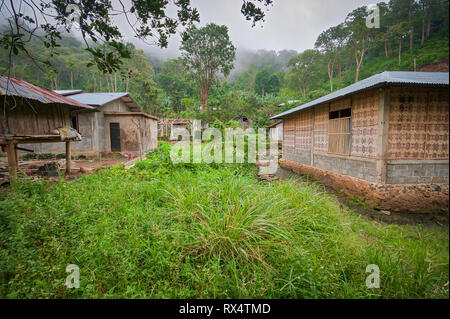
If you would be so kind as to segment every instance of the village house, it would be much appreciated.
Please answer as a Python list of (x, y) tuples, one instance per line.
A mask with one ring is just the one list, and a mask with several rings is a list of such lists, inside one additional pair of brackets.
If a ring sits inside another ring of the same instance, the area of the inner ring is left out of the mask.
[(93, 107), (89, 106), (40, 87), (23, 80), (0, 75), (0, 101), (2, 105), (0, 115), (0, 143), (2, 150), (7, 152), (9, 176), (11, 182), (15, 181), (17, 175), (18, 159), (18, 150), (25, 151), (33, 151), (26, 145), (61, 145), (66, 154), (66, 171), (70, 174), (71, 162), (71, 142), (81, 143), (79, 134), (71, 128), (71, 116), (87, 111), (94, 111)]
[(189, 129), (192, 124), (192, 120), (188, 119), (162, 119), (164, 120), (160, 120), (158, 124), (159, 128), (158, 127), (159, 133), (159, 137), (165, 140), (173, 141), (177, 141), (181, 139), (181, 135), (177, 135), (177, 131), (187, 129)]
[(449, 73), (429, 72), (383, 72), (315, 100), (272, 117), (272, 119), (283, 119), (283, 154), (279, 164), (298, 173), (310, 175), (328, 185), (351, 196), (355, 196), (380, 209), (403, 211), (423, 211), (448, 210), (449, 182)]
[(269, 139), (273, 141), (275, 141), (282, 142), (283, 138), (283, 123), (280, 119), (280, 121), (277, 121), (267, 126), (267, 127), (269, 130)]
[[(73, 114), (71, 119), (72, 127), (78, 131), (83, 138), (81, 142), (74, 145), (73, 150), (81, 154), (96, 156), (113, 152), (127, 153), (135, 155), (141, 155), (146, 151), (157, 147), (158, 133), (158, 118), (142, 111), (135, 101), (133, 100), (128, 92), (100, 93), (83, 93), (82, 90), (58, 90), (54, 92), (60, 94), (80, 103), (86, 104), (94, 108), (86, 112), (80, 112)], [(35, 148), (35, 152), (59, 152), (61, 149), (61, 145), (56, 144), (54, 145), (40, 145)]]

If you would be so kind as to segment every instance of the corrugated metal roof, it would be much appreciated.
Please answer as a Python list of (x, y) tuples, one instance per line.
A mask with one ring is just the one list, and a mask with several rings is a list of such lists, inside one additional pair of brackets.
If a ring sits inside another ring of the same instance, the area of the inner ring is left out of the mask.
[(84, 103), (90, 105), (97, 106), (101, 106), (105, 104), (115, 100), (126, 96), (130, 94), (127, 92), (115, 92), (113, 93), (82, 93), (71, 96), (71, 98), (81, 103)]
[(70, 96), (70, 95), (82, 93), (82, 90), (78, 89), (74, 89), (70, 90), (54, 90), (52, 91), (58, 94), (60, 94), (64, 96)]
[(95, 109), (90, 106), (66, 97), (56, 93), (23, 80), (11, 77), (0, 75), (0, 95), (18, 96), (39, 101), (46, 104), (54, 103), (58, 103), (65, 104), (73, 106), (80, 108), (91, 109)]
[(383, 84), (408, 84), (431, 85), (449, 85), (449, 72), (424, 72), (402, 71), (385, 71), (358, 82), (339, 90), (302, 105), (296, 107), (272, 117), (269, 119), (277, 119), (298, 111), (341, 97), (376, 86)]

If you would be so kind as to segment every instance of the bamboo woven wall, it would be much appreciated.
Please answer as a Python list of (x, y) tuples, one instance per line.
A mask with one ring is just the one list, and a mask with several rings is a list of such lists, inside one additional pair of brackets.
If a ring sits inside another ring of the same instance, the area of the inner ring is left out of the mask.
[(390, 108), (387, 153), (387, 159), (449, 159), (449, 112), (448, 108), (449, 98), (448, 90), (435, 88), (431, 89), (421, 88), (391, 88), (390, 99)]
[(376, 142), (380, 95), (379, 91), (377, 89), (355, 94), (352, 98), (352, 129), (351, 152), (352, 156), (367, 158), (376, 158)]
[(323, 104), (316, 107), (314, 113), (314, 152), (327, 152), (328, 148), (328, 128), (329, 108), (328, 104)]
[(311, 141), (312, 133), (312, 110), (310, 109), (298, 112), (300, 113), (295, 118), (295, 149), (302, 150), (310, 150), (312, 145)]
[(283, 126), (284, 141), (283, 147), (288, 148), (294, 148), (298, 150), (310, 150), (312, 143), (311, 144), (312, 136), (312, 109), (307, 110), (298, 112), (292, 116), (285, 118)]
[[(329, 111), (334, 111), (351, 108), (351, 139), (350, 150), (344, 147), (346, 153), (356, 157), (372, 158), (376, 158), (376, 141), (379, 101), (379, 91), (375, 89), (357, 94), (350, 98), (347, 98), (316, 106), (313, 111), (309, 109), (295, 113), (284, 120), (284, 147), (302, 150), (311, 150), (312, 115), (314, 112), (314, 152), (329, 153), (329, 137), (328, 132), (330, 123), (329, 116)], [(345, 122), (348, 125), (349, 120), (344, 120), (341, 124)]]
[(284, 119), (283, 126), (283, 148), (294, 148), (295, 146), (295, 116), (289, 116)]

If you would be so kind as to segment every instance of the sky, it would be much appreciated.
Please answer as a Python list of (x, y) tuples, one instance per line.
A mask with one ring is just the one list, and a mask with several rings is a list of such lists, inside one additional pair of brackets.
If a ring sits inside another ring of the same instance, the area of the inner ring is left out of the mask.
[[(198, 9), (200, 16), (200, 25), (205, 25), (212, 22), (228, 26), (230, 38), (238, 50), (254, 50), (263, 49), (279, 51), (285, 49), (300, 52), (314, 47), (315, 40), (321, 32), (344, 21), (347, 14), (358, 7), (376, 3), (382, 0), (274, 0), (272, 5), (265, 9), (266, 16), (264, 22), (259, 22), (254, 28), (251, 21), (247, 21), (240, 11), (243, 0), (191, 0), (192, 6)], [(169, 41), (169, 48), (160, 50), (157, 46), (147, 44), (133, 37), (133, 33), (124, 16), (120, 15), (112, 18), (123, 34), (125, 41), (134, 43), (137, 47), (164, 57), (170, 58), (177, 55), (181, 40), (179, 35), (172, 36)], [(167, 13), (174, 17), (176, 13), (174, 5), (169, 5)], [(118, 0), (112, 0), (113, 7), (121, 8)], [(130, 8), (130, 0), (123, 0), (126, 7)], [(74, 34), (77, 38), (81, 38), (80, 34)]]
[[(239, 50), (247, 49), (254, 50), (263, 49), (279, 51), (285, 49), (292, 49), (300, 52), (314, 47), (315, 40), (321, 32), (344, 21), (347, 14), (358, 7), (379, 2), (375, 0), (274, 0), (274, 4), (267, 9), (265, 20), (252, 28), (252, 21), (247, 21), (240, 11), (242, 0), (192, 0), (192, 6), (197, 8), (200, 14), (200, 26), (212, 22), (222, 25), (227, 25), (229, 29), (229, 34), (232, 41)], [(169, 42), (169, 48), (160, 52), (174, 57), (177, 53), (181, 38), (177, 35), (172, 37)], [(148, 49), (148, 46), (133, 39), (133, 43), (140, 48)], [(133, 37), (127, 36), (127, 40), (131, 41)], [(149, 51), (159, 51), (152, 47)]]

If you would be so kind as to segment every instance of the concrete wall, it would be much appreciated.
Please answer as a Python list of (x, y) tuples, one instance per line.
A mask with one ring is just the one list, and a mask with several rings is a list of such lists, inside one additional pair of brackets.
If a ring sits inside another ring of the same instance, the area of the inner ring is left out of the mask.
[(309, 150), (299, 150), (292, 148), (287, 148), (283, 149), (283, 159), (284, 159), (307, 165), (311, 165), (311, 151)]
[(449, 164), (442, 161), (434, 163), (430, 161), (416, 161), (413, 163), (397, 163), (387, 164), (387, 184), (404, 184), (427, 183), (449, 183)]
[(120, 130), (121, 152), (128, 152), (137, 155), (142, 151), (143, 152), (155, 148), (157, 145), (157, 121), (138, 114), (134, 115), (104, 115), (105, 138), (104, 138), (105, 152), (111, 152), (110, 127), (110, 123), (120, 123)]
[[(78, 119), (79, 133), (83, 136), (81, 141), (72, 143), (72, 151), (74, 155), (80, 154), (93, 155), (111, 152), (110, 143), (109, 123), (114, 122), (120, 123), (121, 131), (121, 151), (138, 154), (142, 145), (142, 152), (157, 147), (157, 121), (153, 119), (137, 114), (135, 115), (105, 115), (104, 112), (130, 112), (130, 110), (122, 100), (118, 99), (98, 108), (99, 112), (83, 112), (78, 114)], [(65, 143), (48, 143), (46, 144), (27, 144), (26, 147), (32, 149), (36, 152), (41, 153), (65, 153)]]
[(377, 182), (377, 177), (376, 162), (372, 161), (352, 159), (342, 158), (339, 157), (314, 154), (314, 166), (319, 168), (354, 177), (372, 182)]
[(338, 174), (331, 171), (297, 163), (285, 160), (281, 160), (280, 165), (297, 173), (302, 174), (306, 174), (339, 191), (344, 193), (349, 196), (354, 196), (363, 200), (370, 206), (392, 211), (415, 212), (427, 213), (432, 212), (444, 212), (448, 210), (449, 198), (449, 183), (404, 184), (385, 184), (358, 179), (348, 175)]

